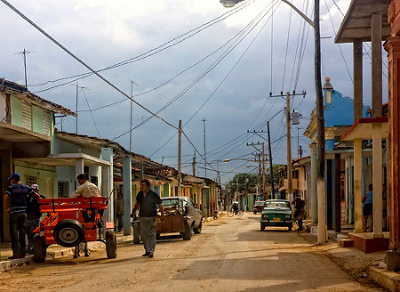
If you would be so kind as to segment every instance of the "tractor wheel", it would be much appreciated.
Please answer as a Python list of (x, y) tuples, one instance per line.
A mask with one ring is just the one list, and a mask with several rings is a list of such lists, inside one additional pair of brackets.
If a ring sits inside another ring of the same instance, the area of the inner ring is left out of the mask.
[(78, 245), (84, 238), (83, 225), (77, 221), (72, 219), (68, 219), (58, 222), (54, 229), (54, 238), (57, 243), (62, 246), (68, 247), (72, 247)]
[(185, 223), (185, 230), (183, 234), (183, 240), (191, 240), (192, 234), (192, 226), (188, 224), (190, 223)]
[(34, 238), (34, 247), (33, 252), (34, 250), (34, 255), (33, 260), (38, 263), (41, 263), (45, 261), (46, 255), (46, 251), (47, 247), (45, 239), (46, 238), (42, 236), (38, 236)]
[(110, 258), (115, 258), (117, 255), (116, 251), (117, 247), (116, 242), (116, 237), (115, 233), (111, 231), (107, 231), (106, 234), (106, 247), (107, 257)]
[(133, 226), (133, 243), (135, 244), (139, 244), (140, 242), (140, 232), (139, 225), (138, 223), (134, 223)]

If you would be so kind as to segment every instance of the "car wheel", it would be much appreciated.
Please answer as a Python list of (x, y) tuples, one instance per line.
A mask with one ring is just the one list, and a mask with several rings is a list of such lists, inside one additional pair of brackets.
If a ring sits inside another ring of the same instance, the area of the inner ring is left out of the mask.
[(54, 229), (54, 238), (57, 243), (62, 246), (68, 247), (72, 247), (77, 245), (83, 241), (84, 237), (83, 225), (79, 222), (75, 220), (71, 219), (67, 219), (60, 222), (58, 222)]
[(192, 234), (192, 226), (188, 224), (190, 223), (185, 223), (185, 230), (183, 234), (183, 240), (191, 240)]
[(260, 229), (262, 231), (264, 231), (265, 227), (263, 224), (261, 224)]
[(202, 222), (200, 222), (199, 226), (196, 228), (194, 228), (194, 233), (196, 234), (200, 234), (202, 230)]
[(47, 247), (45, 239), (46, 238), (42, 236), (38, 236), (34, 238), (34, 250), (33, 248), (34, 255), (33, 260), (38, 263), (41, 263), (45, 261), (46, 255), (46, 251)]
[(117, 246), (116, 241), (116, 237), (115, 233), (111, 231), (107, 231), (106, 234), (106, 247), (107, 257), (110, 258), (116, 258), (116, 252)]
[(288, 231), (292, 231), (292, 224), (288, 226)]
[(139, 225), (138, 223), (134, 223), (133, 226), (133, 243), (135, 244), (139, 244), (140, 242), (140, 232)]

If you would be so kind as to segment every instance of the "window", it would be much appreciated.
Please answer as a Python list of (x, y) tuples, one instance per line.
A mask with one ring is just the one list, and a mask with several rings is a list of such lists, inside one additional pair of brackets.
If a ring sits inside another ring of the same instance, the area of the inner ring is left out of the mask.
[(69, 197), (68, 190), (68, 182), (64, 181), (58, 181), (58, 197), (61, 198), (65, 198)]
[(90, 182), (91, 182), (97, 186), (98, 186), (98, 177), (96, 176), (91, 176), (90, 178)]
[(31, 186), (33, 184), (37, 184), (38, 182), (37, 178), (33, 176), (26, 176), (26, 185)]

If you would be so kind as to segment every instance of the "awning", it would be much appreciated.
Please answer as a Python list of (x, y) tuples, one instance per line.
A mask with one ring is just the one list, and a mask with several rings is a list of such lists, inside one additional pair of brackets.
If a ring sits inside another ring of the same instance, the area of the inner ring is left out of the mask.
[(341, 26), (335, 38), (335, 43), (352, 43), (355, 39), (359, 39), (365, 42), (371, 42), (371, 17), (373, 13), (378, 13), (382, 15), (382, 40), (386, 40), (390, 36), (391, 30), (390, 24), (388, 21), (388, 8), (391, 1), (389, 0), (352, 0), (347, 12), (341, 24)]
[(372, 139), (372, 126), (375, 124), (381, 124), (381, 133), (382, 139), (388, 139), (388, 117), (378, 117), (376, 118), (362, 118), (360, 119), (341, 136), (341, 140), (346, 141), (352, 141), (356, 139), (360, 139), (367, 140)]
[(13, 143), (22, 142), (49, 142), (51, 141), (51, 137), (49, 136), (37, 133), (21, 127), (17, 126), (4, 122), (0, 122), (0, 140)]
[(111, 162), (104, 160), (88, 155), (84, 153), (64, 153), (62, 154), (51, 154), (46, 157), (40, 158), (42, 157), (36, 158), (22, 158), (14, 159), (14, 164), (21, 163), (25, 163), (36, 164), (54, 167), (59, 166), (68, 166), (75, 167), (77, 159), (83, 159), (85, 166), (112, 166)]

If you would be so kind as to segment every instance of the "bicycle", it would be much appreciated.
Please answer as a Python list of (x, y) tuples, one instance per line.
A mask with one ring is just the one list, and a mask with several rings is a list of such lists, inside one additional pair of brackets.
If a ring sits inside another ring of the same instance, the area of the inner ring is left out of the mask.
[(243, 212), (240, 210), (236, 210), (236, 211), (232, 209), (230, 211), (229, 210), (227, 215), (230, 217), (235, 216), (233, 215), (243, 216)]

